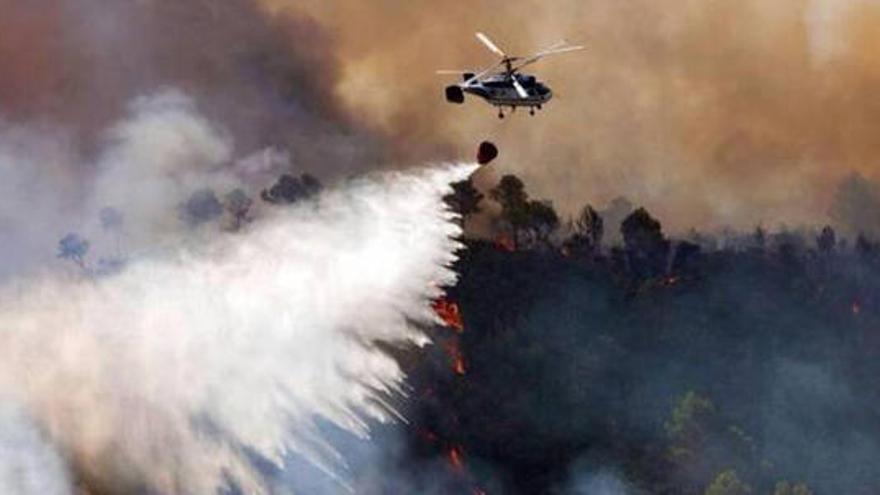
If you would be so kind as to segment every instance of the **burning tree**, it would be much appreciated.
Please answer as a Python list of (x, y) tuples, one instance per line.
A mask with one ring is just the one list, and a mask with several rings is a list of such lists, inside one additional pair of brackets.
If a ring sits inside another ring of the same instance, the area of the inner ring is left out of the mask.
[(534, 244), (547, 245), (549, 237), (559, 225), (559, 217), (549, 202), (530, 200), (522, 181), (514, 175), (504, 175), (498, 185), (490, 191), (490, 197), (501, 205), (502, 209), (500, 220), (501, 227), (511, 235), (514, 249), (520, 249), (530, 240)]
[[(871, 407), (879, 398), (872, 381), (880, 372), (876, 358), (880, 345), (876, 331), (880, 323), (880, 245), (865, 235), (848, 247), (830, 227), (813, 234), (803, 230), (725, 232), (716, 239), (693, 233), (685, 241), (666, 238), (660, 222), (640, 207), (619, 223), (623, 245), (584, 264), (549, 249), (524, 249), (532, 237), (532, 203), (521, 181), (509, 175), (490, 194), (503, 207), (499, 225), (515, 238), (521, 251), (513, 256), (501, 244), (465, 238), (468, 248), (456, 266), (462, 278), (434, 308), (450, 329), (461, 319), (469, 324), (466, 333), (440, 331), (429, 364), (410, 373), (422, 392), (413, 412), (423, 454), (458, 467), (461, 476), (475, 476), (479, 486), (500, 486), (503, 493), (567, 493), (574, 464), (584, 459), (600, 459), (640, 492), (676, 495), (771, 493), (775, 495), (810, 495), (806, 483), (778, 483), (779, 479), (802, 479), (823, 493), (872, 493), (878, 489), (876, 471), (862, 469), (861, 443), (847, 440), (864, 434), (880, 446), (880, 434)], [(599, 245), (610, 221), (586, 206), (563, 247), (569, 249), (573, 238), (586, 250)], [(816, 425), (835, 424), (836, 439), (814, 434)], [(817, 460), (810, 453), (818, 451), (832, 453)], [(480, 465), (492, 465), (492, 473), (483, 474)], [(863, 391), (851, 397), (847, 390)]]
[(460, 333), (465, 329), (459, 307), (456, 303), (450, 301), (445, 298), (439, 298), (432, 305), (435, 312), (445, 325)]

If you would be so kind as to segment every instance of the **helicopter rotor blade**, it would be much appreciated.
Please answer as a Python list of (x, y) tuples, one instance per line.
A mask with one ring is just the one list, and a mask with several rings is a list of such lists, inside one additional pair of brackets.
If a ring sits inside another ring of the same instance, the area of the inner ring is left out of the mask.
[(460, 75), (470, 73), (474, 72), (471, 70), (450, 70), (442, 69), (436, 71), (436, 74), (441, 75)]
[(477, 32), (476, 37), (491, 51), (497, 55), (503, 58), (507, 56), (494, 42), (481, 32)]
[(565, 40), (561, 40), (549, 46), (538, 51), (537, 53), (542, 53), (560, 48), (565, 46), (569, 43)]
[(585, 46), (581, 45), (571, 45), (569, 46), (565, 46), (555, 47), (551, 49), (546, 50), (540, 53), (541, 56), (564, 53), (573, 51), (577, 51), (585, 49)]
[(525, 89), (516, 78), (517, 77), (513, 77), (512, 80), (513, 85), (520, 98), (525, 99), (527, 99), (529, 96), (528, 92)]
[(461, 84), (464, 86), (468, 86), (477, 81), (505, 63), (503, 61), (493, 65), (486, 69), (476, 74), (472, 77)]
[(524, 59), (513, 69), (516, 70), (536, 62), (547, 56), (581, 50), (585, 49), (585, 47), (580, 45), (565, 46), (556, 44), (558, 45), (541, 51), (530, 57)]

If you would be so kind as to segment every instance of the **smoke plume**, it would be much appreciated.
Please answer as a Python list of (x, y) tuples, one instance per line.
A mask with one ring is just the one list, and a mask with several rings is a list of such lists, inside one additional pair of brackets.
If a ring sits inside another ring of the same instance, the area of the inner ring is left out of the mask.
[[(14, 123), (48, 123), (65, 131), (72, 151), (87, 154), (101, 148), (98, 137), (124, 114), (130, 101), (170, 85), (188, 93), (211, 121), (222, 123), (241, 151), (250, 152), (280, 146), (298, 167), (322, 175), (344, 175), (367, 168), (425, 159), (445, 159), (470, 151), (475, 140), (490, 138), (508, 152), (497, 166), (523, 176), (538, 197), (551, 197), (564, 212), (577, 212), (586, 201), (600, 205), (621, 195), (659, 215), (672, 233), (693, 227), (751, 228), (769, 219), (788, 224), (825, 223), (835, 184), (854, 171), (873, 181), (880, 178), (875, 164), (878, 111), (874, 96), (880, 6), (869, 0), (722, 1), (709, 3), (685, 0), (661, 4), (647, 0), (614, 3), (566, 0), (550, 8), (538, 1), (445, 5), (442, 9), (424, 1), (394, 2), (255, 0), (118, 2), (99, 0), (25, 2), (0, 0), (0, 116)], [(475, 100), (462, 107), (444, 103), (441, 89), (448, 81), (434, 74), (437, 68), (470, 68), (488, 65), (494, 59), (472, 36), (484, 30), (509, 52), (522, 55), (563, 38), (588, 45), (587, 51), (546, 60), (533, 69), (554, 88), (556, 97), (539, 116), (499, 120), (488, 106)], [(88, 181), (90, 165), (68, 171), (75, 179)]]
[[(868, 0), (712, 1), (681, 0), (661, 3), (649, 0), (618, 2), (568, 0), (549, 4), (535, 0), (517, 2), (497, 1), (438, 6), (426, 1), (394, 2), (262, 0), (279, 11), (307, 13), (333, 34), (342, 67), (335, 94), (361, 119), (392, 137), (398, 152), (415, 156), (462, 152), (477, 139), (490, 138), (505, 152), (498, 166), (522, 176), (538, 196), (550, 198), (566, 212), (575, 212), (588, 201), (600, 205), (621, 195), (659, 215), (670, 230), (727, 226), (750, 229), (763, 221), (815, 224), (826, 221), (835, 183), (855, 170), (871, 180), (878, 177), (878, 107), (876, 98), (880, 5)], [(451, 80), (435, 75), (435, 69), (463, 69), (488, 66), (495, 58), (474, 39), (474, 31), (487, 32), (503, 49), (520, 56), (564, 38), (587, 45), (587, 51), (552, 58), (530, 68), (554, 88), (557, 97), (533, 119), (522, 113), (500, 122), (491, 108), (477, 99), (460, 106), (444, 103), (441, 88)]]
[[(173, 86), (191, 96), (209, 120), (221, 123), (233, 138), (238, 149), (254, 151), (275, 145), (291, 150), (299, 166), (323, 175), (353, 172), (377, 163), (383, 149), (380, 141), (368, 131), (353, 124), (330, 93), (338, 73), (333, 42), (322, 28), (306, 18), (286, 15), (269, 15), (252, 0), (211, 1), (207, 0), (158, 0), (118, 2), (113, 0), (41, 1), (0, 0), (0, 118), (18, 124), (44, 121), (69, 132), (76, 152), (87, 155), (102, 148), (100, 139), (107, 127), (120, 119), (133, 99)], [(80, 167), (72, 171), (86, 181), (90, 167)]]

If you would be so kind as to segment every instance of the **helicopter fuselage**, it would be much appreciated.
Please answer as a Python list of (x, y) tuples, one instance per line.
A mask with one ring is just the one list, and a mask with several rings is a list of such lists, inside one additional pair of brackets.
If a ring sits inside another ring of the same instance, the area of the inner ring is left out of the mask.
[[(524, 107), (539, 108), (551, 99), (553, 95), (551, 89), (539, 81), (534, 76), (522, 74), (515, 74), (511, 76), (501, 73), (468, 83), (470, 74), (465, 74), (466, 82), (447, 88), (447, 100), (453, 103), (463, 103), (465, 93), (480, 97), (496, 107)], [(513, 84), (512, 77), (515, 77), (527, 94), (526, 98), (521, 96)]]
[(509, 56), (484, 34), (478, 32), (475, 37), (501, 60), (491, 66), (478, 72), (441, 70), (439, 74), (461, 74), (463, 81), (446, 87), (445, 94), (447, 102), (463, 105), (466, 93), (482, 98), (499, 110), (499, 118), (504, 118), (504, 107), (509, 107), (512, 111), (519, 107), (528, 107), (531, 116), (551, 99), (553, 94), (549, 87), (537, 80), (535, 76), (519, 72), (522, 68), (538, 61), (544, 57), (583, 49), (583, 46), (570, 45), (563, 40), (528, 57)]
[(538, 107), (549, 101), (552, 97), (552, 92), (549, 87), (536, 80), (534, 76), (516, 74), (514, 75), (528, 95), (526, 98), (519, 95), (510, 78), (505, 75), (494, 76), (471, 84), (461, 86), (462, 91), (482, 98), (494, 106), (507, 107)]

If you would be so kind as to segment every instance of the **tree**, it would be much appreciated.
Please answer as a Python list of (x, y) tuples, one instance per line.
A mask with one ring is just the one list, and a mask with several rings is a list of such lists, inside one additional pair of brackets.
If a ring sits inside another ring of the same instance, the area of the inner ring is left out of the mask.
[(752, 238), (753, 248), (758, 251), (763, 252), (766, 248), (767, 238), (767, 234), (765, 229), (761, 225), (757, 225), (753, 233)]
[(643, 208), (639, 208), (627, 217), (621, 225), (621, 231), (623, 238), (625, 247), (629, 250), (636, 252), (649, 252), (665, 241), (662, 232), (661, 224), (655, 219)]
[(832, 254), (836, 246), (836, 236), (835, 232), (831, 226), (825, 226), (817, 238), (817, 245), (819, 252), (825, 255)]
[(84, 259), (90, 247), (90, 243), (85, 239), (75, 233), (69, 233), (59, 241), (59, 251), (57, 257), (70, 260), (74, 262), (85, 270), (85, 263)]
[(601, 244), (604, 233), (604, 222), (602, 218), (594, 208), (589, 204), (584, 207), (575, 223), (577, 232), (587, 238), (594, 249), (598, 248)]
[(181, 219), (190, 226), (195, 227), (215, 219), (222, 215), (223, 211), (223, 206), (217, 198), (213, 190), (206, 188), (193, 192), (187, 201), (182, 204), (180, 215)]
[(465, 221), (469, 216), (480, 211), (479, 204), (485, 196), (474, 187), (471, 179), (452, 183), (453, 192), (443, 198), (452, 211), (460, 215), (460, 223), (463, 228)]
[(528, 227), (530, 218), (530, 213), (528, 197), (523, 183), (520, 179), (513, 175), (504, 175), (497, 186), (490, 191), (490, 197), (501, 205), (502, 209), (502, 218), (510, 230), (513, 236), (515, 245), (519, 246), (520, 242), (520, 234), (523, 229)]
[(584, 254), (592, 256), (600, 250), (604, 231), (604, 222), (602, 218), (591, 205), (588, 204), (583, 208), (573, 224), (573, 234), (566, 242), (566, 246), (571, 253), (576, 254)]
[(317, 179), (308, 174), (303, 174), (298, 178), (288, 174), (283, 174), (276, 183), (269, 188), (262, 191), (260, 195), (261, 199), (267, 203), (280, 205), (287, 204), (292, 204), (304, 200), (310, 199), (319, 194), (323, 187)]
[(703, 487), (717, 468), (717, 463), (712, 451), (720, 427), (715, 406), (710, 399), (689, 390), (674, 406), (671, 417), (664, 425), (669, 441), (668, 459), (676, 466), (674, 473), (678, 479), (693, 490)]
[(559, 218), (551, 203), (546, 201), (529, 200), (523, 182), (514, 175), (504, 175), (496, 187), (489, 191), (490, 197), (501, 205), (502, 209), (501, 218), (503, 225), (511, 232), (515, 247), (520, 247), (524, 240), (523, 236), (527, 234), (526, 239), (543, 243), (547, 243), (550, 236), (559, 225)]
[(658, 276), (665, 272), (670, 245), (663, 235), (661, 224), (655, 219), (643, 208), (638, 208), (621, 223), (621, 232), (630, 267), (630, 268), (638, 278)]
[(736, 472), (732, 470), (728, 470), (718, 474), (705, 491), (705, 495), (750, 495), (752, 491), (751, 487), (746, 483), (740, 480)]
[(232, 230), (238, 230), (246, 223), (250, 221), (249, 213), (253, 202), (241, 188), (237, 188), (227, 193), (224, 199), (224, 205), (232, 220)]
[(549, 202), (543, 201), (530, 201), (527, 206), (528, 218), (528, 227), (536, 240), (543, 243), (547, 243), (550, 236), (559, 226), (559, 219), (557, 213)]
[(680, 399), (673, 409), (671, 418), (664, 424), (666, 432), (671, 442), (675, 455), (693, 456), (698, 455), (702, 445), (715, 427), (716, 417), (716, 407), (710, 399), (693, 391), (689, 391)]
[(513, 175), (504, 175), (497, 186), (490, 191), (490, 197), (499, 203), (502, 207), (503, 212), (510, 217), (524, 217), (526, 214), (526, 207), (528, 200), (528, 195), (525, 191), (524, 183), (517, 177)]

